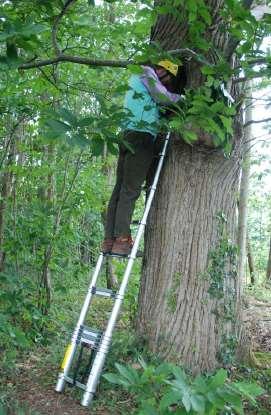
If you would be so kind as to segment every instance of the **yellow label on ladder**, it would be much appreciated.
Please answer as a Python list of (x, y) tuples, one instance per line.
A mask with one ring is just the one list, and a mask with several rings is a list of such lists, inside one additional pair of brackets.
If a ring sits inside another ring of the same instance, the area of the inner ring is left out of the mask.
[(67, 347), (63, 360), (61, 364), (61, 369), (63, 369), (64, 371), (68, 358), (69, 360), (70, 355), (72, 351), (72, 344), (69, 344)]

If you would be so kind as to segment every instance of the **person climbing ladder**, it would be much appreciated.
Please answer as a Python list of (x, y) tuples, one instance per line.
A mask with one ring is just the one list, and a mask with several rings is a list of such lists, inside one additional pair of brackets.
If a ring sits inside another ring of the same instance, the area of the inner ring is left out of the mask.
[(132, 148), (133, 152), (122, 143), (120, 145), (116, 176), (116, 183), (108, 205), (105, 229), (105, 235), (102, 247), (103, 254), (110, 254), (123, 257), (130, 254), (133, 244), (131, 236), (130, 224), (136, 201), (140, 195), (142, 185), (146, 177), (154, 155), (154, 143), (159, 130), (160, 108), (178, 102), (182, 97), (178, 94), (171, 92), (174, 77), (178, 74), (178, 65), (167, 60), (163, 60), (154, 66), (142, 66), (142, 75), (132, 75), (129, 81), (129, 87), (124, 100), (124, 108), (127, 114), (123, 127), (122, 139)]

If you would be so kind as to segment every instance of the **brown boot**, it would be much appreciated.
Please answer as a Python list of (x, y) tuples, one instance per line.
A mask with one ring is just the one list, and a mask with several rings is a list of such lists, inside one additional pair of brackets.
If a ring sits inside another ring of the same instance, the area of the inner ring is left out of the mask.
[(101, 250), (103, 254), (107, 254), (111, 253), (112, 247), (113, 247), (114, 239), (112, 238), (105, 238), (102, 244)]
[(131, 237), (132, 236), (120, 236), (115, 239), (111, 252), (112, 255), (123, 256), (123, 257), (128, 256), (131, 252), (132, 247), (133, 245), (133, 241)]

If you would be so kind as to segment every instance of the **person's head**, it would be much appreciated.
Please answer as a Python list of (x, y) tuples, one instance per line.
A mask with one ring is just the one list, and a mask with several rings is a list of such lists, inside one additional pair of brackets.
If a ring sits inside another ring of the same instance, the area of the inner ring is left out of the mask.
[(156, 73), (161, 82), (167, 87), (172, 85), (173, 81), (177, 75), (178, 71), (178, 65), (171, 62), (172, 61), (166, 60), (161, 60), (163, 61), (159, 61), (155, 68)]

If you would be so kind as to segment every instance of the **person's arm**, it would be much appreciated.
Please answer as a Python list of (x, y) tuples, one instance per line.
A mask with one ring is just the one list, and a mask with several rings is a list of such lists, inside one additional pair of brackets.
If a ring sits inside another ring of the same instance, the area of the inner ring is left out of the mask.
[(172, 93), (162, 84), (154, 70), (150, 67), (146, 66), (143, 66), (143, 72), (141, 76), (140, 75), (141, 80), (144, 85), (148, 90), (151, 96), (157, 104), (162, 104), (166, 105), (178, 102), (182, 97), (182, 96), (178, 94)]

